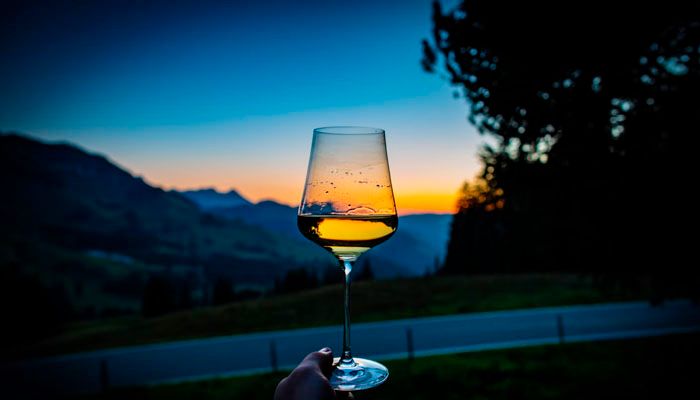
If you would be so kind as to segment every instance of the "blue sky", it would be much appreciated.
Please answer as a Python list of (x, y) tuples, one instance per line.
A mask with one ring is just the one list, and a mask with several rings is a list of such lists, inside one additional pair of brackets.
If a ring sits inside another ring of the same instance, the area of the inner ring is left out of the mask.
[(447, 82), (420, 69), (421, 40), (431, 34), (431, 1), (412, 1), (236, 2), (94, 2), (26, 8), (5, 13), (0, 42), (5, 60), (0, 66), (0, 129), (21, 131), (46, 140), (69, 141), (105, 155), (150, 182), (168, 188), (204, 187), (235, 188), (253, 200), (268, 198), (293, 204), (300, 195), (313, 127), (331, 125), (368, 125), (386, 128), (390, 159), (399, 208), (404, 197), (407, 212), (444, 209), (463, 181), (477, 173), (476, 149), (482, 140), (466, 122), (467, 109), (462, 100), (454, 100)]

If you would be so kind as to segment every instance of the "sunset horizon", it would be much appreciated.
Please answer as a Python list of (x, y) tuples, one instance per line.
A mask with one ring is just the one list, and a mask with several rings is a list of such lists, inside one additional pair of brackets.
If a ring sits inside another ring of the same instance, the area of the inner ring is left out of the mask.
[[(135, 177), (142, 179), (151, 186), (160, 188), (167, 191), (191, 191), (212, 189), (219, 193), (224, 194), (233, 191), (245, 199), (253, 203), (271, 201), (292, 207), (298, 207), (301, 198), (305, 173), (305, 168), (297, 173), (291, 182), (287, 181), (267, 181), (263, 184), (249, 186), (235, 182), (220, 171), (213, 170), (208, 173), (204, 171), (201, 176), (192, 174), (179, 178), (172, 173), (162, 178), (154, 178), (149, 171), (140, 167), (136, 167), (107, 152), (97, 150), (74, 141), (46, 139), (26, 132), (12, 131), (5, 131), (4, 134), (18, 134), (25, 137), (51, 144), (63, 144), (72, 146), (93, 155), (104, 157), (110, 162), (123, 169)], [(414, 186), (406, 188), (399, 186), (395, 183), (402, 178), (394, 178), (394, 190), (399, 215), (428, 214), (454, 214), (457, 210), (457, 204), (461, 182), (451, 192), (448, 187), (443, 191), (435, 190), (434, 186), (424, 190)], [(210, 176), (221, 176), (222, 182), (217, 182)]]
[[(457, 210), (457, 204), (460, 192), (456, 189), (454, 193), (403, 193), (396, 191), (395, 196), (399, 215), (432, 214), (454, 214)], [(284, 205), (296, 208), (299, 206), (299, 200), (288, 199), (271, 195), (252, 196), (248, 195), (246, 191), (235, 186), (217, 186), (213, 185), (193, 186), (183, 186), (159, 184), (151, 181), (146, 177), (141, 178), (150, 185), (165, 190), (172, 190), (181, 192), (188, 191), (213, 190), (220, 194), (225, 194), (230, 192), (234, 192), (252, 203), (258, 203), (266, 201), (272, 201)], [(430, 208), (423, 205), (430, 204)], [(301, 199), (301, 190), (299, 196)]]

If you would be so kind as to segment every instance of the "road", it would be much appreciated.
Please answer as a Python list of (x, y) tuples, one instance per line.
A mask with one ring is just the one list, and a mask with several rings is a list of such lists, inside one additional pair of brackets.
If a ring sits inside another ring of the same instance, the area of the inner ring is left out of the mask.
[[(652, 308), (645, 302), (633, 302), (531, 309), (397, 320), (352, 325), (353, 351), (356, 355), (380, 360), (406, 358), (410, 352), (417, 357), (430, 355), (565, 342), (630, 338), (700, 331), (700, 307), (687, 301), (676, 301)], [(48, 393), (53, 395), (96, 392), (107, 386), (139, 385), (249, 374), (293, 367), (305, 354), (328, 345), (337, 350), (341, 342), (341, 327), (322, 327), (182, 341), (169, 343), (121, 348), (33, 360), (0, 367), (4, 388), (21, 397), (39, 397)]]

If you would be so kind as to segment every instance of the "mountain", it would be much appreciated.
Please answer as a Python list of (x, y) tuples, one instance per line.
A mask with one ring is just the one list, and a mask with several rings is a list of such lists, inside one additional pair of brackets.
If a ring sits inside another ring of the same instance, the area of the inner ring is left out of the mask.
[[(444, 258), (447, 246), (452, 215), (442, 214), (419, 214), (399, 217), (399, 228), (392, 238), (368, 252), (366, 257), (372, 260), (374, 274), (380, 278), (420, 276), (435, 269), (436, 263), (441, 263)], [(297, 208), (267, 200), (256, 204), (202, 209), (227, 219), (242, 221), (311, 245), (307, 251), (320, 257), (324, 251), (311, 243), (299, 233), (296, 222)]]
[(449, 238), (450, 226), (452, 219), (452, 215), (434, 214), (399, 216), (399, 225), (397, 231), (390, 239), (371, 250), (368, 254), (372, 258), (373, 269), (376, 275), (381, 276), (380, 269), (384, 268), (389, 269), (386, 273), (390, 276), (400, 276), (404, 277), (419, 276), (434, 272), (444, 259)]
[(228, 207), (209, 210), (224, 218), (243, 221), (249, 224), (258, 226), (267, 230), (288, 236), (299, 241), (308, 242), (308, 240), (299, 233), (297, 226), (297, 208), (275, 202), (270, 200), (266, 200), (255, 204), (249, 204), (236, 207)]
[[(145, 287), (154, 276), (161, 276), (177, 293), (177, 303), (205, 302), (217, 280), (226, 279), (238, 285), (271, 286), (274, 279), (290, 268), (325, 266), (327, 261), (308, 253), (308, 247), (277, 233), (237, 220), (226, 219), (201, 211), (199, 206), (182, 194), (153, 187), (99, 155), (92, 154), (68, 144), (49, 144), (14, 134), (0, 134), (0, 185), (5, 188), (0, 213), (0, 292), (12, 292), (19, 296), (20, 283), (35, 287), (44, 287), (51, 295), (49, 303), (67, 303), (74, 312), (87, 314), (138, 310)], [(236, 199), (236, 193), (215, 194), (231, 201)]]
[(445, 257), (450, 234), (450, 228), (453, 218), (453, 214), (414, 214), (400, 217), (401, 229), (415, 237), (422, 245), (430, 249), (433, 254), (441, 260)]
[(234, 207), (252, 204), (233, 189), (225, 193), (221, 193), (212, 188), (211, 188), (197, 190), (181, 191), (179, 193), (197, 205), (201, 209), (206, 211), (213, 209)]

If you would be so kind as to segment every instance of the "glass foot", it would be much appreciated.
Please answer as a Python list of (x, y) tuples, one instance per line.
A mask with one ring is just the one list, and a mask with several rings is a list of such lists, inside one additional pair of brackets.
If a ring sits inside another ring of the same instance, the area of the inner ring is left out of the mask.
[(388, 378), (389, 372), (387, 368), (381, 364), (374, 361), (360, 358), (354, 358), (354, 363), (349, 365), (340, 365), (338, 356), (333, 361), (334, 368), (330, 380), (331, 385), (334, 390), (343, 391), (354, 391), (368, 389), (375, 387), (381, 384)]

